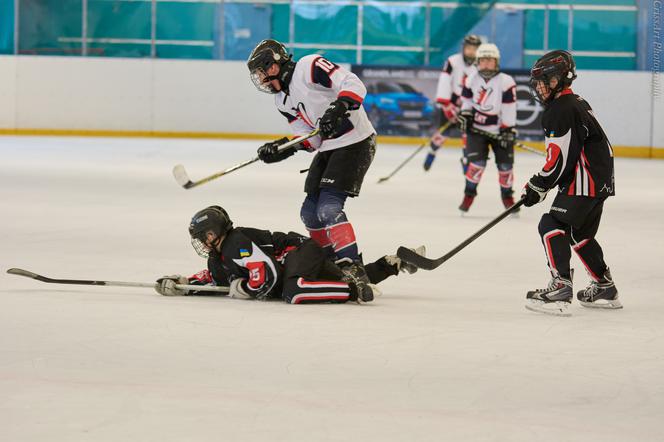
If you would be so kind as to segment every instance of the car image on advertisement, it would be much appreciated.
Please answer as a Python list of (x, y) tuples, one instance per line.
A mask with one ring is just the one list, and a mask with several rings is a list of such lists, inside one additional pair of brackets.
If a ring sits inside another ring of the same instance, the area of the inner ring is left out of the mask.
[(430, 128), (433, 109), (429, 99), (410, 85), (405, 83), (385, 82), (379, 82), (367, 85), (367, 94), (364, 101), (364, 107), (373, 125), (380, 134), (390, 134), (394, 133), (414, 135), (419, 136)]

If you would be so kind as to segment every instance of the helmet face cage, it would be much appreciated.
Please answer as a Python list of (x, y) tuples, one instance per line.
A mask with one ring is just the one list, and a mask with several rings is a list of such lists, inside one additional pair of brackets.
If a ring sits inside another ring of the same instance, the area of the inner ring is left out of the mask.
[(279, 93), (270, 82), (273, 80), (279, 80), (279, 76), (270, 76), (267, 72), (273, 64), (277, 63), (280, 67), (290, 60), (285, 48), (282, 44), (274, 40), (262, 40), (252, 52), (247, 62), (251, 79), (257, 89), (262, 92), (273, 94)]
[[(574, 79), (576, 79), (575, 64), (571, 54), (565, 51), (553, 51), (539, 59), (535, 64), (531, 70), (530, 85), (530, 92), (534, 99), (542, 104), (546, 104), (553, 100), (557, 94), (566, 88), (570, 87)], [(545, 95), (538, 90), (538, 83), (542, 82), (548, 93)], [(550, 87), (550, 81), (555, 78), (558, 84), (553, 88)]]
[(203, 242), (198, 238), (191, 237), (191, 243), (193, 247), (197, 254), (203, 258), (208, 258), (211, 250), (211, 248), (209, 247)]
[(278, 92), (271, 83), (271, 80), (277, 79), (273, 77), (269, 77), (265, 70), (259, 67), (254, 70), (250, 72), (250, 77), (253, 83), (258, 90), (265, 93), (274, 94), (278, 93)]
[(208, 235), (211, 233), (218, 239), (232, 229), (232, 222), (229, 218), (227, 212), (219, 206), (210, 206), (194, 215), (189, 226), (189, 234), (191, 238), (191, 244), (198, 255), (202, 257), (207, 258), (212, 250), (212, 247), (208, 245)]

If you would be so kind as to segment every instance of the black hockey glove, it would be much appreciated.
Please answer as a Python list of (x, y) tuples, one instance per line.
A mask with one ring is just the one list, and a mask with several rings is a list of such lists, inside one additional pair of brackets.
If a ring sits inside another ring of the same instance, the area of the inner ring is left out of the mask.
[(265, 163), (273, 163), (281, 161), (293, 155), (296, 151), (299, 145), (295, 145), (281, 151), (279, 151), (279, 147), (289, 141), (289, 139), (285, 137), (278, 140), (266, 143), (257, 150), (258, 158)]
[(342, 135), (352, 126), (349, 120), (350, 114), (348, 111), (348, 103), (343, 100), (334, 100), (329, 106), (320, 120), (319, 125), (322, 138), (327, 139), (336, 138)]
[(463, 110), (458, 114), (457, 119), (459, 126), (460, 131), (467, 134), (471, 132), (472, 130), (474, 118), (474, 112), (471, 110)]
[(525, 200), (523, 204), (527, 207), (530, 207), (544, 200), (546, 197), (548, 190), (538, 185), (537, 180), (538, 175), (534, 175), (524, 187), (521, 197)]
[(505, 127), (500, 129), (500, 133), (499, 137), (500, 147), (506, 150), (513, 149), (516, 140), (517, 130), (513, 127)]

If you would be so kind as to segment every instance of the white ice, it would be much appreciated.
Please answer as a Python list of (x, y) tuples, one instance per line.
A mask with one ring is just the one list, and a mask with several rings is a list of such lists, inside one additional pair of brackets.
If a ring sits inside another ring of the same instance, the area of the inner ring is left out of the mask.
[[(281, 302), (264, 303), (213, 297), (164, 298), (149, 289), (52, 285), (3, 273), (9, 267), (22, 267), (51, 277), (146, 281), (171, 273), (191, 274), (206, 266), (189, 245), (187, 226), (192, 213), (212, 203), (224, 205), (237, 225), (305, 232), (299, 218), (304, 174), (312, 155), (304, 153), (276, 165), (255, 164), (195, 189), (182, 190), (171, 177), (171, 167), (182, 162), (195, 180), (252, 157), (260, 141), (0, 137), (0, 441), (664, 441), (664, 234), (664, 162), (616, 159), (617, 196), (608, 200), (598, 236), (626, 308), (618, 311), (587, 310), (574, 303), (570, 319), (541, 315), (524, 309), (525, 291), (544, 286), (549, 279), (536, 225), (551, 201), (523, 211), (519, 219), (508, 218), (435, 271), (400, 276), (381, 283), (384, 295), (371, 304), (291, 306)], [(457, 149), (444, 149), (429, 173), (422, 172), (422, 154), (385, 184), (375, 184), (412, 151), (412, 147), (381, 145), (359, 199), (349, 201), (346, 208), (367, 261), (395, 251), (398, 246), (426, 244), (431, 256), (443, 255), (502, 211), (495, 167), (490, 163), (469, 216), (461, 218), (457, 210), (463, 187)], [(542, 157), (522, 152), (516, 157), (516, 188), (542, 165)], [(583, 288), (589, 279), (575, 256), (575, 289)]]

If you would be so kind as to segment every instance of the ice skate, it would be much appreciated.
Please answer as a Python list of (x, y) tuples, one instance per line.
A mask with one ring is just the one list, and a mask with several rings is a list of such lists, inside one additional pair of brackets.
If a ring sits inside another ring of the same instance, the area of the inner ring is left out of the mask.
[(436, 157), (435, 151), (431, 150), (430, 150), (427, 155), (424, 162), (423, 167), (425, 171), (429, 171)]
[(546, 288), (527, 292), (526, 309), (533, 311), (556, 316), (572, 316), (569, 310), (573, 296), (572, 285), (571, 279), (566, 279), (559, 276), (554, 276), (551, 280)]
[(617, 309), (624, 308), (618, 298), (618, 292), (612, 279), (609, 268), (607, 269), (603, 277), (598, 281), (591, 281), (590, 285), (577, 293), (577, 298), (582, 306), (590, 308)]
[(363, 265), (360, 261), (354, 261), (349, 258), (342, 258), (335, 262), (339, 267), (343, 273), (342, 280), (350, 285), (351, 295), (350, 299), (359, 303), (364, 303), (373, 301), (374, 297), (374, 290), (376, 295), (380, 294), (376, 286), (371, 284), (369, 280)]

